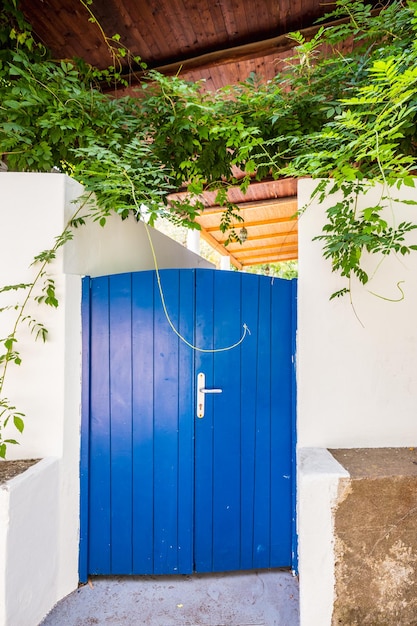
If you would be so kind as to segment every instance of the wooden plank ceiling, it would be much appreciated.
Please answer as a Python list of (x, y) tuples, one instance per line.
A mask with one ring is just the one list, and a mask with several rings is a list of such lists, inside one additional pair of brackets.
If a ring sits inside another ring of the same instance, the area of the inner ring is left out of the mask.
[[(124, 45), (141, 58), (148, 66), (167, 74), (178, 74), (189, 81), (205, 80), (205, 88), (212, 90), (245, 80), (253, 71), (267, 80), (276, 75), (278, 62), (286, 55), (294, 43), (285, 36), (291, 31), (302, 29), (308, 34), (316, 30), (314, 23), (317, 18), (332, 9), (332, 4), (314, 0), (92, 0), (91, 9), (107, 35), (119, 34)], [(281, 180), (262, 183), (253, 183), (244, 197), (236, 188), (229, 191), (229, 199), (239, 205), (244, 224), (235, 224), (237, 232), (244, 226), (247, 235), (244, 243), (233, 242), (224, 248), (226, 237), (219, 229), (221, 208), (215, 205), (214, 194), (204, 193), (203, 200), (206, 208), (198, 220), (202, 228), (203, 237), (223, 254), (228, 254), (236, 268), (297, 258), (296, 181)], [(97, 24), (90, 22), (87, 10), (79, 0), (21, 0), (20, 6), (31, 24), (38, 39), (48, 47), (56, 58), (70, 58), (77, 56), (94, 65), (103, 68), (111, 64), (111, 58)], [(140, 76), (138, 69), (125, 66), (133, 89)]]
[[(219, 229), (223, 209), (215, 204), (215, 192), (205, 192), (202, 197), (205, 209), (196, 220), (201, 226), (202, 237), (216, 250), (223, 255), (229, 255), (231, 263), (239, 269), (252, 265), (276, 263), (297, 258), (298, 226), (296, 215), (297, 210), (296, 181), (287, 179), (278, 181), (253, 182), (244, 196), (237, 188), (228, 190), (228, 199), (240, 207), (240, 215), (244, 221), (236, 221), (231, 225), (241, 241), (231, 241), (225, 248), (225, 243), (228, 238), (228, 232), (224, 233)], [(179, 200), (184, 194), (172, 194), (171, 199)]]

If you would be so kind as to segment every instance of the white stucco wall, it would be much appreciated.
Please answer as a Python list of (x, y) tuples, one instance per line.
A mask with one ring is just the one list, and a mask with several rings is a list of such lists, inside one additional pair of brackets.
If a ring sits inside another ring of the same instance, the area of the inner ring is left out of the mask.
[(58, 459), (48, 458), (31, 467), (24, 473), (16, 477), (0, 488), (2, 492), (6, 491), (9, 500), (8, 509), (10, 517), (7, 538), (7, 546), (5, 554), (5, 619), (0, 623), (9, 626), (26, 626), (39, 623), (45, 614), (45, 607), (51, 607), (56, 602), (60, 581), (61, 560), (63, 556), (62, 551), (58, 550), (60, 529), (59, 518), (56, 513), (57, 502), (59, 502), (59, 490), (60, 476)]
[[(331, 626), (334, 595), (333, 508), (341, 480), (348, 475), (325, 448), (416, 446), (417, 439), (417, 252), (405, 257), (366, 258), (365, 266), (372, 279), (365, 287), (354, 280), (352, 287), (352, 304), (348, 296), (329, 301), (331, 293), (346, 286), (346, 280), (331, 272), (331, 262), (323, 258), (321, 242), (311, 240), (321, 233), (325, 218), (325, 209), (341, 198), (336, 195), (329, 196), (321, 205), (309, 201), (317, 181), (303, 180), (299, 182), (299, 208), (311, 204), (299, 219), (298, 335), (297, 340), (297, 397), (298, 483), (297, 506), (299, 545), (300, 599), (301, 626)], [(394, 202), (385, 211), (385, 217), (389, 222), (398, 224), (402, 221), (416, 222), (416, 206)], [(359, 199), (359, 207), (375, 206), (384, 192), (378, 186)], [(417, 200), (417, 191), (411, 188), (391, 191), (393, 198)], [(401, 295), (396, 285), (400, 280), (405, 296), (401, 302), (391, 302), (385, 299), (397, 299)], [(409, 243), (417, 243), (417, 232), (408, 236)]]
[[(6, 584), (3, 590), (5, 595), (0, 601), (7, 612), (1, 625), (34, 626), (60, 598), (76, 588), (78, 580), (79, 494), (79, 455), (81, 352), (81, 321), (80, 314), (81, 280), (80, 276), (64, 276), (62, 269), (62, 253), (48, 270), (53, 274), (60, 304), (57, 309), (32, 303), (26, 311), (49, 329), (48, 342), (35, 342), (24, 324), (18, 334), (22, 364), (18, 367), (11, 363), (3, 393), (25, 416), (25, 429), (22, 436), (11, 429), (8, 435), (19, 440), (21, 445), (8, 447), (8, 459), (56, 457), (54, 463), (31, 480), (20, 484), (16, 478), (8, 494), (10, 519), (6, 545), (6, 558), (2, 563)], [(81, 186), (59, 174), (25, 174), (1, 173), (0, 181), (0, 286), (29, 282), (38, 270), (37, 266), (30, 267), (34, 256), (53, 245), (54, 239), (63, 230), (66, 211), (73, 210), (72, 201), (81, 193)], [(15, 311), (0, 313), (0, 331), (2, 337), (9, 335), (15, 316)], [(0, 306), (21, 302), (23, 292), (14, 291), (0, 294)]]
[(0, 488), (0, 555), (2, 555), (4, 565), (0, 567), (0, 625), (3, 626), (6, 624), (6, 604), (5, 600), (6, 596), (6, 568), (5, 564), (6, 558), (9, 521), (9, 494), (7, 490)]
[[(312, 204), (301, 217), (299, 224), (298, 342), (297, 350), (298, 408), (298, 443), (300, 447), (357, 447), (412, 446), (417, 445), (417, 252), (405, 257), (392, 256), (383, 258), (370, 258), (365, 262), (370, 275), (375, 274), (366, 287), (354, 282), (352, 286), (353, 305), (360, 322), (356, 317), (348, 296), (329, 301), (330, 294), (346, 285), (346, 281), (331, 272), (331, 263), (322, 257), (321, 242), (311, 240), (322, 231), (325, 208), (332, 205), (337, 199), (333, 194), (322, 205)], [(417, 206), (393, 203), (396, 224), (402, 221), (416, 221)], [(299, 184), (299, 208), (308, 203), (317, 182), (303, 179)], [(376, 205), (383, 191), (378, 187), (370, 190), (359, 202), (362, 207)], [(417, 189), (404, 188), (391, 191), (395, 198), (417, 199)], [(400, 285), (406, 294), (402, 302), (390, 302), (381, 298), (396, 299), (402, 295), (396, 286), (399, 281), (405, 281)], [(410, 242), (417, 244), (417, 230), (409, 235)], [(385, 209), (386, 220), (392, 221), (392, 210)], [(382, 297), (372, 295), (371, 291)]]
[(123, 221), (117, 215), (113, 214), (107, 218), (106, 226), (102, 227), (96, 222), (90, 222), (76, 231), (74, 239), (65, 246), (64, 253), (64, 271), (68, 274), (88, 275), (92, 277), (103, 275), (155, 269), (155, 262), (153, 257), (150, 239), (155, 252), (158, 268), (214, 268), (214, 265), (197, 254), (174, 241), (162, 233), (135, 220), (133, 216)]
[[(47, 272), (53, 272), (60, 304), (57, 309), (32, 303), (26, 311), (49, 329), (48, 341), (44, 345), (34, 341), (26, 325), (22, 325), (19, 334), (19, 350), (22, 356), (22, 366), (10, 365), (5, 387), (5, 394), (13, 404), (26, 414), (24, 435), (18, 438), (22, 445), (9, 447), (8, 458), (25, 458), (63, 455), (63, 444), (65, 360), (65, 327), (70, 322), (67, 313), (67, 290), (79, 302), (79, 277), (75, 283), (63, 277), (61, 256)], [(61, 175), (52, 175), (1, 173), (0, 180), (0, 286), (31, 281), (38, 270), (37, 266), (30, 267), (35, 255), (53, 245), (55, 237), (63, 230), (65, 204), (71, 207), (71, 201), (81, 190), (80, 186)], [(9, 335), (16, 312), (0, 312), (1, 337)], [(23, 292), (8, 292), (0, 295), (0, 306), (22, 302)], [(78, 318), (75, 322), (75, 336), (80, 335), (80, 322)]]
[(299, 449), (298, 458), (297, 498), (299, 561), (300, 591), (300, 626), (330, 626), (333, 610), (335, 573), (334, 566), (334, 539), (332, 509), (336, 502), (339, 486), (339, 479), (349, 477), (348, 473), (327, 450), (315, 448)]

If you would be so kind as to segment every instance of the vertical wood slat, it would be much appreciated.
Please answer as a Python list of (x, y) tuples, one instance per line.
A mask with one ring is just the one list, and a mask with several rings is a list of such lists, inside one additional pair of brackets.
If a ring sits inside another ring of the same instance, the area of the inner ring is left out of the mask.
[(135, 574), (152, 574), (154, 570), (153, 552), (154, 500), (154, 488), (153, 484), (154, 464), (153, 447), (154, 425), (153, 419), (154, 407), (153, 398), (154, 374), (153, 359), (154, 297), (154, 277), (152, 272), (142, 272), (133, 274), (132, 281), (132, 384), (133, 424), (133, 461), (132, 465), (133, 481), (133, 570)]
[[(154, 469), (154, 572), (158, 574), (178, 573), (177, 553), (178, 549), (178, 516), (180, 505), (178, 498), (178, 446), (179, 432), (178, 401), (179, 391), (178, 368), (178, 338), (172, 331), (165, 316), (160, 299), (156, 298), (154, 307), (155, 313), (154, 328), (154, 456), (155, 460)], [(164, 296), (172, 323), (178, 328), (178, 271), (164, 272), (162, 279)]]
[(297, 444), (297, 393), (296, 370), (296, 353), (297, 331), (297, 294), (298, 282), (296, 278), (291, 281), (291, 360), (291, 431), (292, 435), (291, 444), (291, 468), (292, 472), (291, 477), (292, 496), (291, 497), (291, 534), (292, 538), (291, 543), (292, 552), (291, 557), (291, 564), (293, 572), (298, 574), (298, 546), (297, 523), (296, 513), (297, 501), (297, 493), (296, 489), (297, 479), (297, 474), (296, 470), (297, 464), (296, 454)]
[(270, 529), (271, 459), (271, 400), (270, 396), (271, 382), (271, 359), (270, 332), (271, 316), (270, 308), (271, 300), (271, 286), (269, 281), (260, 281), (259, 300), (258, 336), (257, 357), (257, 375), (255, 416), (255, 464), (254, 468), (255, 478), (255, 485), (253, 507), (254, 522), (253, 557), (253, 567), (258, 568), (270, 567), (269, 553)]
[[(194, 446), (195, 400), (196, 387), (195, 386), (194, 351), (182, 341), (179, 341), (178, 372), (179, 383), (178, 398), (179, 431), (178, 456), (178, 573), (187, 574), (193, 572), (194, 560), (194, 470), (195, 465)], [(180, 316), (178, 327), (180, 334), (190, 343), (195, 344), (194, 330), (195, 326), (195, 271), (180, 271), (179, 276), (179, 306)]]
[(242, 399), (241, 420), (242, 424), (241, 433), (241, 445), (242, 449), (241, 466), (242, 479), (241, 504), (242, 526), (241, 531), (241, 570), (253, 569), (254, 510), (255, 484), (255, 452), (256, 430), (256, 403), (258, 379), (257, 358), (257, 352), (259, 337), (259, 294), (260, 284), (259, 277), (255, 275), (246, 275), (244, 281), (241, 304), (242, 310), (242, 322), (247, 324), (251, 335), (241, 344), (241, 387)]
[(91, 327), (90, 318), (90, 277), (85, 277), (82, 281), (82, 382), (81, 421), (80, 476), (80, 535), (79, 558), (79, 582), (86, 583), (88, 579), (89, 568), (88, 557), (89, 535), (88, 529), (89, 523), (89, 473), (90, 419), (90, 331)]
[[(211, 403), (214, 416), (213, 494), (213, 571), (237, 570), (240, 566), (241, 500), (241, 418), (240, 346), (212, 354), (214, 368), (213, 387), (223, 389), (222, 394), (209, 396), (206, 400)], [(213, 297), (214, 325), (214, 348), (231, 346), (238, 342), (242, 335), (242, 324), (240, 307), (241, 295), (241, 275), (236, 277), (230, 272), (216, 272), (215, 277)]]
[[(201, 419), (194, 416), (195, 422), (195, 487), (194, 536), (194, 569), (199, 572), (208, 572), (213, 571), (213, 511), (212, 507), (213, 489), (213, 479), (214, 425), (213, 404), (206, 402), (205, 415)], [(196, 346), (205, 350), (213, 349), (213, 334), (214, 326), (213, 311), (211, 306), (214, 290), (214, 276), (212, 272), (197, 271), (195, 287), (195, 342)], [(206, 374), (206, 387), (213, 387), (213, 361), (212, 354), (204, 352), (195, 352), (195, 378), (200, 371)]]
[(273, 408), (273, 417), (271, 425), (271, 475), (272, 479), (271, 504), (271, 528), (270, 555), (271, 563), (291, 562), (291, 540), (292, 526), (289, 522), (287, 512), (292, 510), (292, 477), (293, 473), (292, 460), (293, 443), (292, 436), (292, 392), (293, 366), (292, 362), (293, 350), (292, 316), (293, 286), (290, 281), (279, 281), (272, 291), (271, 314), (271, 369), (273, 377), (273, 383), (271, 387), (271, 404)]
[(109, 336), (109, 282), (107, 277), (94, 279), (91, 284), (91, 341), (90, 345), (91, 355), (90, 384), (90, 456), (89, 483), (90, 487), (89, 502), (89, 574), (106, 574), (111, 573), (111, 500), (110, 496), (111, 488), (110, 446), (111, 442), (110, 432), (110, 407)]
[(133, 573), (132, 554), (132, 392), (132, 369), (131, 365), (132, 353), (131, 337), (132, 333), (131, 300), (131, 274), (123, 274), (109, 277), (109, 351), (110, 373), (111, 469), (111, 574), (120, 574)]

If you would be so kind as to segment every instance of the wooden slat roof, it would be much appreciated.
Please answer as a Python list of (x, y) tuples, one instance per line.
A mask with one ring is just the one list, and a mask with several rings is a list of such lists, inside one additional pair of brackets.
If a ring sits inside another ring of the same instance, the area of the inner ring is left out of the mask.
[[(238, 235), (243, 227), (246, 231), (245, 242), (232, 241), (225, 247), (228, 234), (220, 231), (220, 224), (223, 208), (215, 204), (215, 192), (205, 192), (201, 198), (206, 208), (196, 220), (200, 224), (202, 237), (215, 249), (223, 255), (228, 254), (233, 265), (239, 269), (250, 265), (272, 263), (296, 259), (298, 255), (297, 207), (296, 180), (278, 180), (251, 184), (245, 196), (237, 188), (228, 190), (228, 200), (236, 204), (240, 209), (239, 213), (244, 222), (237, 221), (231, 225)], [(171, 199), (177, 200), (183, 198), (185, 193), (171, 194)]]
[[(239, 46), (248, 46), (250, 58), (277, 52), (273, 48), (272, 40), (291, 31), (310, 27), (318, 17), (332, 9), (332, 3), (324, 3), (320, 0), (113, 0), (92, 0), (91, 9), (107, 35), (119, 34), (125, 46), (147, 63), (150, 68), (160, 67), (174, 63), (186, 64), (190, 59), (211, 53), (228, 57), (228, 51)], [(79, 0), (21, 0), (20, 6), (31, 23), (38, 38), (46, 44), (59, 59), (77, 56), (98, 67), (105, 68), (112, 60), (96, 24), (89, 21), (89, 14)], [(225, 76), (226, 84), (233, 83)]]

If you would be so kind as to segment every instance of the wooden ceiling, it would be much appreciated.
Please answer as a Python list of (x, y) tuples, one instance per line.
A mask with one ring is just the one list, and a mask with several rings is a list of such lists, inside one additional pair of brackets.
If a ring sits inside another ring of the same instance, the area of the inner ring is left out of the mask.
[[(229, 190), (228, 199), (240, 207), (240, 215), (244, 221), (231, 224), (237, 235), (241, 237), (241, 241), (231, 241), (225, 248), (225, 243), (228, 238), (228, 233), (224, 233), (219, 229), (223, 209), (215, 204), (215, 192), (205, 192), (202, 199), (206, 209), (195, 219), (201, 226), (202, 237), (219, 253), (230, 257), (230, 262), (239, 270), (252, 265), (267, 264), (296, 259), (298, 248), (298, 221), (296, 217), (297, 207), (296, 180), (284, 180), (252, 183), (244, 196), (236, 187)], [(177, 200), (185, 194), (172, 194), (171, 198)]]
[[(111, 36), (117, 33), (126, 47), (141, 58), (149, 67), (175, 73), (182, 67), (181, 75), (193, 71), (195, 80), (200, 78), (204, 69), (205, 77), (210, 80), (210, 70), (214, 68), (212, 80), (214, 88), (246, 79), (251, 71), (257, 70), (263, 75), (273, 73), (274, 57), (292, 47), (285, 35), (289, 32), (310, 27), (318, 17), (331, 10), (333, 3), (320, 0), (93, 0), (90, 8), (106, 35)], [(77, 56), (98, 67), (106, 68), (112, 60), (98, 25), (89, 21), (90, 15), (80, 0), (20, 0), (20, 7), (32, 25), (36, 36), (59, 58), (70, 58)], [(225, 65), (220, 74), (215, 68)]]
[[(212, 90), (247, 79), (254, 71), (267, 81), (275, 75), (280, 62), (294, 44), (285, 34), (300, 29), (308, 36), (316, 32), (315, 20), (333, 8), (333, 3), (315, 0), (94, 0), (90, 7), (105, 33), (110, 36), (119, 34), (124, 45), (141, 58), (148, 66), (170, 75), (177, 74), (190, 81), (205, 80), (205, 88)], [(234, 225), (239, 233), (243, 225), (248, 233), (244, 243), (230, 243), (225, 250), (223, 245), (227, 237), (219, 229), (221, 208), (214, 205), (214, 194), (204, 194), (205, 211), (198, 219), (201, 225), (203, 237), (223, 254), (228, 254), (236, 268), (297, 258), (296, 181), (281, 180), (252, 184), (244, 197), (236, 188), (229, 191), (229, 199), (239, 204), (245, 223)], [(88, 11), (80, 0), (21, 0), (20, 6), (33, 28), (35, 34), (59, 59), (77, 56), (102, 69), (112, 62), (98, 25), (90, 21)], [(126, 66), (125, 70), (133, 89), (141, 72)]]

